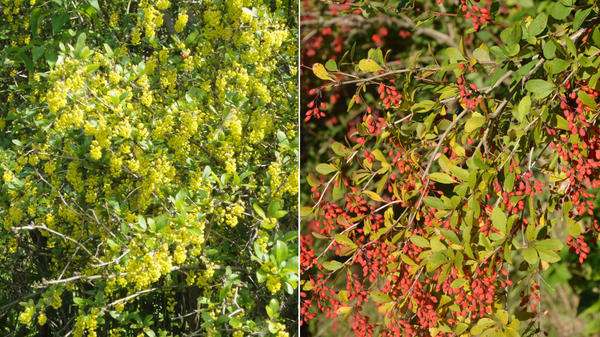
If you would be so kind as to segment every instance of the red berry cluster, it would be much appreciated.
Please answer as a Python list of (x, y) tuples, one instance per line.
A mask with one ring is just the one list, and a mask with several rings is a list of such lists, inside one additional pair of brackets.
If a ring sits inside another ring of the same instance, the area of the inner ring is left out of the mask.
[[(457, 82), (459, 86), (460, 92), (459, 90), (460, 101), (463, 106), (468, 109), (475, 110), (478, 104), (483, 101), (481, 97), (476, 97), (477, 91), (477, 86), (473, 83), (467, 85), (466, 81), (463, 76), (457, 77)], [(460, 70), (464, 70), (466, 66), (462, 62), (459, 66)], [(473, 71), (473, 67), (469, 67), (469, 71)]]
[(319, 102), (319, 96), (316, 89), (311, 89), (308, 94), (315, 97), (307, 104), (307, 110), (305, 114), (305, 118), (304, 121), (307, 122), (314, 118), (319, 119), (326, 116), (325, 112), (322, 111), (327, 108), (327, 104), (323, 102)]
[[(565, 177), (561, 184), (559, 192), (564, 195), (562, 200), (571, 202), (573, 207), (568, 214), (570, 218), (581, 217), (594, 214), (594, 202), (596, 194), (588, 191), (600, 187), (600, 130), (588, 119), (591, 115), (592, 108), (584, 103), (579, 93), (583, 92), (590, 99), (594, 100), (598, 98), (600, 92), (590, 88), (585, 83), (578, 83), (572, 84), (567, 81), (566, 86), (567, 92), (560, 96), (560, 107), (567, 124), (565, 129), (547, 127), (547, 132), (552, 138), (550, 145), (556, 151), (561, 162), (561, 170)], [(596, 240), (595, 235), (600, 232), (595, 220), (593, 226), (588, 224), (579, 236), (573, 238), (570, 234), (566, 243), (571, 246), (570, 251), (577, 254), (581, 263), (585, 260), (589, 252), (589, 248), (586, 240)]]
[[(480, 30), (482, 25), (488, 24), (491, 20), (490, 10), (489, 7), (480, 7), (472, 2), (479, 3), (479, 0), (468, 1), (466, 0), (460, 0), (460, 10), (465, 14), (465, 18), (470, 19), (473, 25), (473, 28), (478, 31)], [(444, 0), (437, 0), (437, 3), (441, 5)], [(491, 5), (491, 1), (487, 1), (489, 6)]]
[(371, 135), (377, 135), (381, 134), (383, 129), (388, 126), (387, 122), (386, 122), (385, 118), (379, 117), (373, 114), (373, 110), (369, 107), (367, 109), (367, 114), (363, 115), (363, 119), (362, 119)]
[[(403, 96), (401, 93), (398, 93), (396, 87), (391, 85), (385, 85), (382, 81), (378, 87), (377, 92), (381, 101), (382, 106), (386, 109), (390, 109), (390, 107), (398, 107), (399, 104)], [(396, 82), (392, 79), (388, 80), (392, 83)]]
[(389, 30), (385, 27), (381, 27), (376, 33), (372, 35), (371, 40), (374, 42), (377, 47), (382, 47), (385, 43), (385, 39), (388, 35), (389, 34)]

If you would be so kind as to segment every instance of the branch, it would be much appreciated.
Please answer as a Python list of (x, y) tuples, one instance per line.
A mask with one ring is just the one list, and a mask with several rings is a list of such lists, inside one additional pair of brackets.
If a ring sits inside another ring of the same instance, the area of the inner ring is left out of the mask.
[(100, 263), (105, 263), (93, 254), (84, 246), (81, 243), (74, 239), (66, 235), (56, 231), (49, 228), (44, 224), (42, 222), (42, 225), (33, 225), (17, 227), (12, 227), (12, 229), (16, 231), (19, 230), (28, 230), (39, 229), (47, 231), (64, 239), (70, 241), (74, 243), (86, 252), (94, 259)]

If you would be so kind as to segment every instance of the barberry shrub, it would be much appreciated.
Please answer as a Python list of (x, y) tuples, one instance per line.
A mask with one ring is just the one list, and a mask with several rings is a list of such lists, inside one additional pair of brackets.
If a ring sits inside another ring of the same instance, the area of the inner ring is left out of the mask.
[[(553, 296), (554, 289), (545, 280), (555, 264), (574, 259), (580, 265), (588, 260), (599, 235), (597, 190), (600, 186), (600, 145), (599, 112), (600, 18), (597, 1), (526, 1), (514, 2), (478, 1), (341, 1), (325, 5), (307, 0), (303, 2), (302, 35), (303, 145), (310, 159), (302, 167), (307, 187), (303, 198), (301, 249), (301, 321), (306, 334), (350, 330), (357, 336), (531, 336), (541, 332), (549, 317), (540, 298)], [(585, 334), (598, 334), (598, 323), (585, 327)], [(312, 146), (314, 137), (325, 143), (327, 148)]]
[(284, 336), (293, 335), (297, 328), (297, 196), (298, 190), (297, 79), (295, 8), (292, 2), (249, 0), (200, 1), (143, 0), (139, 1), (62, 1), (0, 1), (0, 54), (2, 58), (0, 85), (0, 235), (0, 336)]

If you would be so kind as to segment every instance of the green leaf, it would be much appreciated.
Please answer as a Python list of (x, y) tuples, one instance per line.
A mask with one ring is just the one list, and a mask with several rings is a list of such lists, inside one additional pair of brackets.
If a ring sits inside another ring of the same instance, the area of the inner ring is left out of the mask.
[(55, 14), (51, 19), (52, 26), (52, 30), (53, 34), (56, 34), (69, 19), (69, 15), (64, 13), (60, 14)]
[(33, 37), (37, 36), (37, 28), (38, 30), (40, 20), (44, 15), (41, 8), (37, 7), (32, 10), (30, 15), (30, 19), (31, 33)]
[(466, 123), (465, 126), (465, 130), (468, 134), (469, 133), (478, 129), (484, 124), (486, 119), (485, 116), (484, 116), (477, 112), (474, 112)]
[(416, 236), (412, 236), (409, 238), (411, 242), (417, 246), (422, 248), (426, 248), (430, 247), (429, 241), (426, 239), (420, 236), (414, 235)]
[(338, 71), (338, 68), (336, 63), (335, 60), (331, 59), (326, 62), (325, 67), (328, 71)]
[(268, 315), (271, 319), (274, 319), (278, 313), (280, 305), (279, 301), (275, 298), (272, 298), (269, 303), (269, 305), (265, 306), (266, 311)]
[(533, 247), (528, 247), (524, 249), (523, 248), (522, 254), (524, 258), (529, 264), (533, 265), (538, 262), (538, 257), (537, 250)]
[(600, 26), (596, 26), (592, 34), (592, 39), (596, 47), (600, 47)]
[(513, 172), (509, 172), (505, 175), (504, 186), (505, 190), (508, 192), (512, 192), (512, 191), (514, 187), (515, 173)]
[(282, 203), (282, 201), (277, 199), (275, 199), (271, 201), (267, 209), (267, 213), (268, 217), (274, 217), (274, 214), (281, 209)]
[(189, 232), (196, 235), (204, 237), (204, 231), (197, 227), (191, 226), (192, 227), (188, 227), (187, 230)]
[(556, 19), (561, 21), (565, 19), (570, 13), (572, 9), (572, 7), (563, 5), (560, 1), (555, 1), (553, 6), (550, 9), (550, 15)]
[(312, 188), (313, 187), (320, 186), (321, 184), (321, 182), (311, 173), (309, 173), (306, 178), (306, 180)]
[(387, 303), (392, 301), (392, 300), (387, 294), (380, 292), (374, 291), (370, 293), (371, 297), (375, 303)]
[(278, 219), (281, 218), (287, 214), (288, 212), (284, 210), (279, 210), (273, 213), (272, 213), (271, 217)]
[(589, 106), (591, 109), (596, 110), (597, 106), (597, 104), (594, 99), (590, 97), (587, 93), (582, 90), (579, 90), (577, 94), (579, 98), (582, 102), (585, 105)]
[(99, 0), (87, 0), (90, 5), (99, 12), (100, 12), (100, 7), (98, 1)]
[(555, 263), (559, 261), (561, 259), (559, 255), (555, 252), (551, 250), (539, 248), (540, 247), (536, 247), (540, 259), (549, 263)]
[(41, 47), (36, 46), (32, 48), (32, 56), (34, 64), (45, 52), (45, 47), (41, 46)]
[(452, 63), (454, 63), (459, 60), (464, 61), (465, 59), (461, 52), (456, 48), (452, 47), (445, 49), (445, 51), (446, 55), (451, 59), (449, 60), (455, 61)]
[(518, 106), (518, 118), (519, 122), (523, 122), (526, 118), (530, 111), (531, 107), (531, 100), (530, 96), (525, 96), (520, 102)]
[(440, 229), (440, 233), (449, 241), (452, 243), (456, 244), (460, 244), (461, 243), (458, 237), (452, 230), (444, 229)]
[(83, 49), (85, 45), (86, 35), (85, 33), (82, 33), (78, 36), (77, 41), (75, 47), (74, 52), (76, 56), (80, 56)]
[(570, 62), (564, 60), (559, 58), (556, 58), (544, 64), (544, 68), (552, 75), (554, 75), (562, 72), (567, 69), (570, 65)]
[(327, 261), (322, 264), (324, 268), (330, 271), (335, 271), (343, 267), (344, 265), (343, 263), (333, 260), (331, 261)]
[(352, 248), (356, 248), (357, 246), (348, 236), (341, 234), (336, 234), (334, 237), (335, 241), (340, 244), (351, 247)]
[(450, 288), (457, 289), (463, 286), (467, 283), (467, 280), (460, 278), (456, 279), (450, 284)]
[(349, 150), (342, 144), (338, 142), (334, 142), (331, 146), (331, 147), (334, 152), (335, 153), (340, 156), (346, 156), (348, 153), (349, 155)]
[(530, 24), (528, 30), (529, 34), (532, 36), (536, 36), (543, 32), (546, 27), (548, 18), (546, 14), (542, 13), (540, 13)]
[(575, 238), (579, 237), (579, 236), (581, 233), (581, 227), (578, 222), (570, 218), (567, 218), (567, 230), (570, 235)]
[(265, 219), (266, 217), (265, 213), (264, 212), (260, 207), (258, 204), (254, 203), (253, 206), (254, 211), (262, 218)]
[(287, 259), (288, 255), (288, 249), (287, 244), (279, 240), (278, 239), (275, 245), (275, 250), (276, 258), (278, 262), (278, 264), (280, 264)]
[(416, 113), (424, 113), (432, 110), (436, 103), (434, 101), (428, 100), (424, 100), (419, 102), (412, 105), (411, 110), (415, 112)]
[(574, 57), (578, 56), (577, 55), (577, 48), (574, 43), (574, 41), (569, 38), (566, 38), (565, 40), (565, 44), (570, 54)]
[(536, 242), (535, 245), (537, 248), (549, 250), (558, 250), (562, 249), (563, 245), (561, 241), (555, 238), (550, 238), (552, 239), (548, 239)]
[(146, 231), (147, 227), (146, 219), (141, 215), (138, 215), (138, 227), (142, 232)]
[(426, 269), (429, 272), (434, 270), (438, 268), (442, 265), (448, 262), (448, 258), (446, 256), (443, 252), (437, 252), (430, 255), (430, 256), (426, 258), (427, 262)]
[(573, 30), (578, 30), (581, 26), (584, 21), (590, 13), (592, 11), (592, 7), (590, 7), (586, 9), (581, 9), (577, 11), (576, 11), (573, 22)]
[(531, 222), (530, 222), (527, 227), (525, 233), (525, 234), (527, 241), (531, 242), (535, 240), (536, 238), (535, 223)]
[(543, 45), (543, 54), (545, 59), (549, 60), (553, 59), (555, 56), (556, 49), (557, 47), (553, 40), (546, 40)]
[(423, 200), (424, 204), (432, 208), (440, 210), (445, 210), (450, 208), (444, 204), (444, 203), (441, 199), (429, 196), (428, 197), (424, 197)]
[(229, 323), (232, 328), (237, 329), (238, 329), (242, 327), (242, 322), (238, 319), (234, 317), (232, 317), (229, 319)]
[(547, 96), (555, 90), (555, 85), (547, 81), (539, 79), (532, 79), (527, 82), (525, 86), (528, 91), (533, 93), (537, 99), (541, 99)]
[(450, 167), (450, 171), (454, 176), (462, 181), (466, 181), (469, 179), (469, 175), (470, 175), (469, 171), (460, 167), (453, 165), (451, 166)]
[(518, 44), (521, 39), (522, 35), (522, 31), (520, 25), (514, 25), (516, 26), (509, 27), (503, 30), (500, 35), (501, 39), (506, 45), (510, 49), (515, 49), (514, 45), (519, 46)]
[(32, 60), (25, 52), (26, 51), (20, 51), (18, 55), (23, 62), (25, 66), (29, 72), (33, 72), (34, 70), (34, 66)]
[(506, 327), (504, 331), (504, 337), (519, 337), (521, 336), (518, 331), (513, 328), (509, 326), (510, 327)]
[(499, 230), (501, 232), (506, 235), (506, 229), (507, 217), (505, 213), (499, 207), (495, 207), (492, 212), (492, 222), (493, 226)]
[(484, 44), (480, 47), (476, 48), (473, 52), (473, 57), (478, 61), (481, 63), (482, 62), (489, 62), (490, 60), (489, 52), (488, 51)]
[(333, 172), (335, 172), (338, 170), (333, 165), (324, 163), (321, 163), (316, 166), (317, 173), (318, 172), (323, 175), (327, 175)]
[(429, 179), (433, 180), (433, 181), (441, 183), (446, 184), (456, 183), (456, 180), (455, 180), (447, 174), (440, 172), (437, 172), (429, 174)]

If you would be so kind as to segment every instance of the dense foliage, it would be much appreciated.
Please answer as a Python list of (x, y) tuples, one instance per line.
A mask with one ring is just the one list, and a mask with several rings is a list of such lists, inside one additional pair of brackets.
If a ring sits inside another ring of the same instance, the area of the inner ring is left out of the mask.
[[(304, 333), (337, 335), (349, 330), (357, 336), (528, 336), (549, 332), (555, 335), (598, 335), (598, 267), (600, 160), (599, 95), (600, 35), (598, 2), (591, 1), (367, 1), (323, 3), (307, 0), (302, 3), (302, 118), (303, 177), (309, 186), (303, 190), (303, 235), (301, 239), (301, 311)], [(565, 331), (556, 315), (572, 305), (579, 327)], [(576, 304), (563, 298), (579, 294)]]
[(293, 2), (250, 0), (194, 1), (145, 0), (137, 1), (74, 1), (4, 0), (0, 2), (0, 98), (0, 255), (0, 334), (4, 336), (215, 336), (234, 335), (287, 336), (296, 332), (298, 247), (296, 240), (298, 177), (296, 10)]

